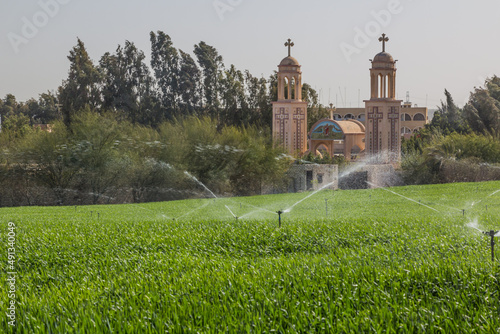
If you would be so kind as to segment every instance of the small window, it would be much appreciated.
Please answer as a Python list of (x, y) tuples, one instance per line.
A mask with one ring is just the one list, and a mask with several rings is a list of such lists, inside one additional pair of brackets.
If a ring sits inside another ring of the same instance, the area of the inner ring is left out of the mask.
[(317, 174), (317, 178), (318, 184), (322, 184), (323, 182), (323, 174)]

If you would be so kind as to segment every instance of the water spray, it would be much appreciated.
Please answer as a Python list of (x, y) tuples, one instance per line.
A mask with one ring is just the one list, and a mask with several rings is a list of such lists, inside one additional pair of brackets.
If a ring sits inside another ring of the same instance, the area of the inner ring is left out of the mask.
[(235, 215), (231, 209), (226, 205), (225, 206), (226, 208), (237, 221), (239, 218), (239, 217)]
[(425, 207), (436, 212), (441, 213), (438, 210), (425, 204), (421, 203), (421, 200), (417, 202), (417, 201), (408, 197), (402, 195), (386, 188), (382, 187), (379, 187), (375, 184), (367, 181), (365, 182), (373, 187), (378, 187), (378, 188), (391, 193), (398, 196), (403, 198), (407, 200), (415, 203)]

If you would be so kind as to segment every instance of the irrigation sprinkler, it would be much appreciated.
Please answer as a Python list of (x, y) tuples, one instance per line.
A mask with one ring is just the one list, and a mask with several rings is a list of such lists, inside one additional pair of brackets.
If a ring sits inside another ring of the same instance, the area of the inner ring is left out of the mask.
[(279, 217), (279, 226), (281, 229), (281, 216), (284, 212), (280, 210), (281, 211), (277, 211), (277, 213)]
[(463, 217), (465, 217), (465, 211), (466, 213), (465, 209), (461, 211), (463, 212)]
[(482, 233), (491, 237), (491, 251), (492, 261), (495, 261), (494, 249), (495, 243), (495, 238), (496, 234), (500, 232), (500, 231), (495, 231), (491, 230), (491, 231), (484, 232)]

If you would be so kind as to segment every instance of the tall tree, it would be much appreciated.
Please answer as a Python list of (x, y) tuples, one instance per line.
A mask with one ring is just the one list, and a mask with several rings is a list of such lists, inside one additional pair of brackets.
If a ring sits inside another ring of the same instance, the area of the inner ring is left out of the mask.
[(259, 126), (263, 126), (271, 128), (272, 120), (272, 106), (270, 97), (268, 93), (268, 81), (263, 77), (259, 80), (258, 99), (257, 97), (258, 108), (256, 114), (257, 120), (252, 123)]
[(430, 128), (437, 128), (441, 131), (446, 134), (454, 132), (461, 133), (468, 133), (468, 127), (464, 119), (463, 112), (455, 103), (449, 91), (445, 90), (446, 102), (441, 102), (441, 106), (439, 108), (430, 124)]
[(182, 99), (181, 107), (183, 114), (193, 114), (196, 109), (200, 107), (201, 97), (201, 86), (200, 82), (201, 78), (201, 73), (193, 58), (189, 54), (179, 50), (181, 56), (180, 61), (179, 88)]
[(100, 64), (100, 68), (103, 75), (103, 109), (118, 112), (123, 112), (127, 118), (134, 122), (138, 122), (142, 117), (140, 114), (141, 104), (150, 97), (152, 79), (148, 68), (144, 61), (145, 57), (144, 53), (136, 48), (133, 42), (126, 41), (124, 49), (119, 45), (114, 55), (107, 53), (101, 58)]
[(84, 44), (79, 38), (77, 44), (71, 51), (68, 57), (70, 63), (70, 67), (67, 79), (59, 89), (59, 100), (62, 105), (62, 109), (64, 117), (65, 124), (70, 126), (73, 114), (88, 107), (94, 111), (102, 104), (100, 91), (101, 75), (97, 67), (93, 63), (89, 56)]
[(500, 78), (496, 77), (487, 80), (486, 83), (485, 88), (476, 88), (474, 92), (471, 94), (469, 102), (464, 108), (466, 118), (473, 131), (482, 134), (490, 134), (496, 137), (500, 137)]
[(244, 78), (242, 72), (237, 70), (234, 65), (231, 65), (230, 69), (225, 71), (223, 79), (221, 81), (221, 99), (223, 111), (222, 114), (223, 123), (226, 125), (248, 125), (250, 118), (247, 102), (246, 102)]
[(159, 30), (158, 33), (150, 32), (150, 38), (152, 51), (151, 56), (151, 64), (160, 92), (160, 98), (165, 115), (167, 119), (172, 119), (178, 112), (180, 95), (179, 82), (180, 71), (179, 66), (179, 54), (176, 48), (174, 47), (170, 36)]
[(223, 59), (215, 48), (203, 42), (201, 42), (195, 46), (194, 52), (196, 56), (203, 73), (203, 87), (204, 107), (205, 111), (212, 115), (218, 115), (221, 103), (220, 102), (219, 97), (221, 86), (221, 80), (223, 68)]

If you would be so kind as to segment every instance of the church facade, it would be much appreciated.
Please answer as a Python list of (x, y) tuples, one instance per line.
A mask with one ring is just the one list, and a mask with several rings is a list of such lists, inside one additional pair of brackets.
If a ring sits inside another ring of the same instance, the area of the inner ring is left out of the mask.
[(364, 101), (366, 108), (351, 108), (333, 109), (329, 119), (320, 120), (311, 129), (307, 129), (307, 102), (302, 101), (302, 75), (300, 63), (291, 56), (291, 49), (294, 45), (290, 40), (284, 45), (288, 47), (288, 56), (279, 64), (278, 81), (278, 101), (273, 102), (273, 135), (275, 143), (283, 146), (291, 156), (300, 156), (311, 152), (315, 154), (344, 155), (347, 160), (364, 160), (371, 164), (398, 164), (401, 159), (401, 138), (407, 138), (420, 129), (428, 122), (427, 108), (414, 108), (408, 103), (402, 104), (403, 101), (396, 98), (396, 62), (392, 56), (385, 51), (385, 45), (389, 40), (384, 33), (379, 40), (382, 44), (382, 52), (378, 53), (371, 62), (370, 77), (370, 99)]

